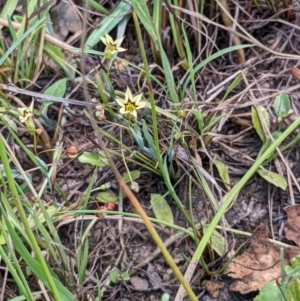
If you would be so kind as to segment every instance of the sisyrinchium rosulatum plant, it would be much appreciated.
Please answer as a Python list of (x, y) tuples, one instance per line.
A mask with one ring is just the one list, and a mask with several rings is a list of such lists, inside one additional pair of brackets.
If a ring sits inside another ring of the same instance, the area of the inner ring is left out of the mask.
[[(74, 146), (63, 148), (63, 131), (66, 117), (64, 112), (60, 121), (51, 119), (50, 106), (54, 104), (56, 99), (68, 103), (64, 97), (68, 89), (68, 83), (77, 76), (84, 76), (70, 64), (66, 63), (65, 54), (56, 44), (50, 43), (48, 27), (49, 8), (27, 20), (25, 15), (15, 20), (20, 25), (7, 21), (12, 39), (11, 48), (7, 49), (2, 42), (0, 64), (4, 69), (0, 76), (3, 83), (10, 81), (24, 88), (33, 83), (42, 70), (44, 54), (50, 57), (60, 68), (61, 76), (47, 87), (38, 112), (30, 103), (12, 106), (7, 94), (1, 91), (1, 124), (5, 130), (1, 132), (0, 151), (1, 209), (2, 215), (0, 245), (1, 256), (16, 281), (20, 296), (27, 300), (33, 300), (33, 296), (41, 294), (41, 289), (33, 292), (26, 279), (31, 273), (46, 287), (55, 300), (74, 300), (85, 297), (79, 293), (89, 276), (88, 261), (90, 244), (88, 238), (97, 218), (115, 214), (137, 219), (142, 216), (145, 224), (177, 277), (188, 293), (191, 300), (198, 300), (189, 284), (189, 277), (183, 277), (161, 241), (151, 229), (151, 222), (172, 228), (189, 236), (194, 241), (195, 253), (191, 258), (183, 257), (190, 262), (191, 270), (199, 260), (207, 275), (211, 273), (202, 256), (205, 249), (209, 251), (210, 259), (214, 259), (215, 254), (222, 256), (227, 250), (226, 240), (216, 229), (220, 230), (219, 222), (235, 197), (254, 173), (275, 154), (275, 150), (299, 124), (299, 119), (285, 131), (280, 127), (280, 134), (264, 148), (252, 167), (235, 186), (231, 187), (229, 174), (223, 161), (211, 151), (210, 144), (220, 122), (226, 117), (221, 110), (210, 111), (207, 106), (201, 105), (199, 97), (199, 81), (202, 71), (206, 65), (223, 56), (235, 52), (239, 61), (243, 63), (243, 50), (250, 45), (242, 45), (237, 38), (233, 39), (233, 46), (223, 49), (207, 48), (206, 57), (201, 56), (207, 23), (206, 14), (211, 14), (216, 9), (220, 10), (225, 26), (233, 26), (224, 1), (212, 1), (208, 11), (203, 0), (193, 7), (189, 3), (173, 1), (155, 1), (150, 7), (146, 1), (120, 1), (114, 9), (88, 36), (83, 49), (73, 47), (69, 52), (97, 55), (102, 67), (85, 77), (88, 83), (98, 91), (100, 101), (93, 106), (98, 124), (97, 132), (120, 148), (109, 150), (110, 158), (121, 158), (127, 171), (121, 175), (134, 193), (142, 190), (139, 186), (140, 168), (145, 169), (162, 178), (167, 189), (165, 194), (152, 194), (149, 203), (155, 215), (151, 220), (139, 210), (137, 215), (123, 212), (122, 204), (124, 196), (122, 188), (118, 196), (110, 191), (110, 182), (94, 187), (93, 182), (99, 169), (109, 167), (110, 162), (103, 151), (93, 152), (82, 151)], [(66, 195), (55, 180), (61, 161), (66, 158), (93, 166), (92, 177), (82, 196), (75, 204), (68, 204)], [(62, 244), (56, 228), (57, 222), (67, 217), (74, 221), (76, 217), (82, 222), (77, 246), (71, 260)], [(102, 299), (109, 287), (129, 280), (131, 273), (118, 259), (105, 278), (97, 283), (98, 300)], [(135, 27), (141, 64), (128, 61), (117, 56), (125, 54), (126, 27), (131, 16)], [(194, 215), (193, 190), (195, 184), (200, 190), (202, 195), (210, 201), (213, 209), (208, 223), (204, 218), (201, 225), (196, 223)], [(134, 87), (115, 88), (112, 76), (114, 72), (126, 72), (130, 68), (136, 70), (139, 79)], [(12, 148), (13, 143), (17, 145), (31, 163), (32, 168), (39, 170), (41, 181), (39, 189), (34, 186), (31, 171), (22, 167)], [(179, 197), (177, 187), (181, 186), (184, 173), (189, 177), (187, 187), (188, 205)], [(174, 207), (169, 204), (174, 202), (189, 228), (179, 227), (173, 217)], [(223, 185), (219, 185), (214, 176), (205, 169), (202, 159), (216, 167)], [(232, 79), (220, 104), (236, 88), (243, 78), (241, 73), (236, 79)], [(32, 146), (28, 146), (18, 135), (19, 128), (31, 135)], [(134, 150), (124, 144), (121, 136), (126, 134), (134, 140), (136, 146)], [(91, 199), (102, 202), (97, 211), (85, 210)], [(119, 135), (113, 134), (104, 127), (110, 121), (120, 128)], [(34, 12), (38, 1), (31, 0), (27, 4), (29, 18)], [(87, 226), (83, 227), (84, 214), (98, 213)], [(107, 10), (95, 1), (90, 1), (90, 6), (102, 13), (107, 14)], [(92, 49), (99, 42), (105, 45), (104, 51), (100, 52)], [(91, 121), (93, 116), (84, 109), (81, 114)], [(149, 40), (152, 56), (145, 50), (147, 38)], [(137, 166), (137, 170), (129, 170), (129, 161)], [(5, 4), (5, 14), (15, 10)], [(262, 114), (256, 110), (253, 114), (256, 121)], [(118, 33), (114, 41), (112, 31), (115, 26)], [(74, 116), (71, 106), (65, 110)], [(46, 196), (50, 196), (51, 202), (46, 205)], [(245, 33), (244, 39), (249, 42), (249, 37)], [(113, 211), (117, 203), (119, 212)], [(29, 268), (24, 270), (20, 262)], [(162, 300), (170, 297), (164, 294)], [(49, 101), (46, 96), (55, 98)], [(1, 18), (6, 18), (3, 11)], [(97, 273), (95, 278), (102, 277)]]

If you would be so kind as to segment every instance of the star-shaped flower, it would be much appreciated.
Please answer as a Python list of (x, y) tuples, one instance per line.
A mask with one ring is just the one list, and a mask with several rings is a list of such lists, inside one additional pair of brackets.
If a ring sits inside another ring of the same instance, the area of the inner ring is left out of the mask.
[(116, 102), (120, 105), (120, 113), (124, 115), (126, 118), (131, 119), (132, 117), (137, 118), (137, 110), (146, 106), (148, 104), (144, 101), (141, 101), (142, 96), (143, 94), (142, 93), (137, 95), (133, 97), (133, 96), (129, 88), (128, 86), (125, 95), (125, 99), (120, 98), (116, 98)]
[(127, 50), (121, 47), (120, 46), (124, 38), (125, 37), (116, 40), (114, 41), (110, 35), (106, 34), (105, 37), (101, 37), (102, 42), (106, 45), (106, 49), (104, 54), (106, 59), (110, 59), (109, 60), (113, 57), (115, 53), (126, 51)]
[(34, 114), (33, 113), (33, 108), (34, 104), (33, 100), (31, 104), (29, 107), (25, 108), (18, 108), (19, 114), (20, 112), (19, 118), (21, 123), (25, 123), (26, 128), (31, 132), (34, 133), (35, 131), (35, 126), (33, 118)]
[(32, 106), (28, 107), (24, 108), (26, 107), (20, 108), (18, 108), (18, 110), (20, 114), (19, 118), (21, 123), (25, 123), (27, 121), (31, 118), (32, 118), (33, 115), (32, 110)]

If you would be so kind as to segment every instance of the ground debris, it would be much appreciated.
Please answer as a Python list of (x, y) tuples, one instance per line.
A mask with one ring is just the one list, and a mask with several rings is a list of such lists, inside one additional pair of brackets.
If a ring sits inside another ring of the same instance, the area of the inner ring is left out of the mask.
[(236, 279), (230, 286), (230, 290), (244, 294), (246, 294), (260, 290), (265, 284), (280, 277), (280, 260), (279, 249), (268, 241), (268, 236), (269, 232), (268, 228), (265, 224), (261, 224), (253, 233), (252, 242), (250, 246), (243, 254), (238, 256), (230, 263), (225, 272), (229, 277)]
[(299, 220), (300, 212), (300, 204), (295, 204), (297, 205), (288, 206), (284, 208), (285, 213), (286, 211), (287, 217), (287, 221), (285, 225), (285, 238), (294, 242), (299, 246), (300, 246), (300, 218)]
[(209, 295), (212, 299), (216, 299), (218, 297), (219, 291), (219, 290), (224, 288), (224, 283), (219, 281), (210, 281), (206, 280), (202, 282), (202, 284), (207, 292), (209, 293)]
[(147, 280), (138, 276), (134, 276), (130, 278), (130, 281), (135, 290), (142, 291), (147, 291), (149, 288), (149, 284)]

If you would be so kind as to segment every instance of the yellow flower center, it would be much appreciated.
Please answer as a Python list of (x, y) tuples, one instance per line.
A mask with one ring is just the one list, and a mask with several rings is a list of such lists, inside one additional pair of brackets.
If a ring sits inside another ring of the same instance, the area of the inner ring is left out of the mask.
[(113, 53), (114, 52), (116, 51), (116, 46), (113, 44), (109, 44), (109, 46), (107, 47), (109, 51)]
[(130, 101), (129, 100), (127, 104), (125, 104), (125, 111), (131, 112), (131, 113), (136, 110), (136, 106), (135, 103), (133, 103)]

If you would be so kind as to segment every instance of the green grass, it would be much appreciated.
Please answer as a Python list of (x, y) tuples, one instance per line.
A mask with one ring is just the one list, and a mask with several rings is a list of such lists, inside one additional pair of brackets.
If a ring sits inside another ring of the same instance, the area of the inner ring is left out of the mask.
[[(207, 65), (230, 54), (240, 53), (258, 43), (240, 29), (239, 34), (247, 43), (221, 48), (215, 47), (206, 57), (200, 56), (199, 50), (192, 42), (192, 38), (202, 42), (204, 21), (198, 16), (207, 14), (206, 5), (192, 8), (188, 6), (179, 7), (178, 1), (169, 1), (165, 9), (162, 1), (156, 1), (153, 7), (149, 8), (146, 1), (133, 0), (119, 3), (111, 14), (101, 3), (92, 0), (90, 6), (98, 12), (105, 15), (100, 24), (83, 36), (82, 47), (70, 47), (67, 51), (82, 57), (81, 53), (96, 55), (107, 69), (98, 70), (83, 81), (98, 91), (100, 102), (104, 104), (106, 120), (103, 124), (112, 124), (119, 129), (119, 135), (112, 134), (106, 127), (98, 126), (88, 107), (82, 113), (94, 127), (95, 134), (115, 144), (113, 149), (101, 152), (84, 164), (92, 166), (92, 177), (88, 186), (75, 204), (68, 204), (67, 197), (55, 179), (61, 162), (66, 159), (63, 132), (59, 130), (66, 122), (66, 111), (62, 111), (61, 119), (53, 119), (51, 107), (55, 102), (43, 99), (33, 117), (23, 123), (19, 120), (21, 107), (29, 107), (30, 103), (19, 93), (17, 101), (3, 89), (0, 94), (0, 123), (2, 128), (0, 136), (0, 192), (1, 196), (0, 245), (0, 255), (16, 284), (18, 300), (34, 300), (34, 295), (41, 294), (53, 300), (81, 300), (80, 288), (88, 281), (89, 237), (98, 218), (96, 214), (104, 213), (111, 217), (116, 214), (138, 221), (142, 220), (173, 272), (191, 300), (198, 300), (195, 289), (190, 286), (190, 279), (199, 261), (207, 274), (211, 272), (206, 264), (227, 252), (224, 230), (241, 235), (251, 235), (228, 227), (226, 222), (220, 226), (220, 221), (236, 197), (255, 174), (278, 156), (276, 150), (286, 151), (298, 142), (298, 136), (287, 145), (282, 145), (299, 127), (300, 121), (299, 117), (274, 140), (268, 132), (264, 138), (269, 141), (244, 176), (231, 188), (226, 164), (211, 151), (210, 142), (218, 132), (218, 126), (229, 116), (215, 105), (213, 112), (199, 110), (198, 80)], [(47, 56), (59, 69), (59, 77), (43, 89), (45, 94), (57, 99), (65, 97), (68, 82), (81, 79), (82, 75), (57, 43), (51, 43), (48, 34), (54, 31), (49, 20), (49, 7), (33, 18), (6, 18), (12, 16), (18, 1), (9, 1), (1, 11), (0, 17), (7, 26), (12, 40), (8, 47), (1, 40), (0, 47), (1, 80), (4, 85), (10, 83), (29, 91), (35, 91), (35, 83), (41, 75), (53, 76), (53, 71), (43, 64)], [(120, 117), (120, 108), (114, 98), (124, 97), (125, 90), (115, 90), (111, 77), (113, 60), (107, 60), (107, 52), (91, 49), (102, 41), (99, 39), (116, 27), (124, 33), (131, 15), (142, 65), (119, 59), (137, 72), (143, 84), (139, 91), (131, 91), (135, 95), (143, 92), (144, 109), (137, 109), (137, 120)], [(166, 218), (148, 217), (138, 201), (130, 193), (129, 187), (137, 187), (140, 177), (135, 170), (129, 170), (134, 165), (135, 169), (144, 171), (161, 178), (166, 188), (166, 193), (153, 204), (153, 211), (171, 212)], [(194, 247), (194, 256), (186, 257), (190, 264), (184, 277), (157, 233), (153, 224), (167, 226), (177, 232), (190, 237)], [(99, 168), (109, 168), (112, 158), (122, 160), (128, 172), (120, 177), (120, 192), (117, 197), (92, 184)], [(133, 214), (122, 211), (88, 210), (89, 202), (95, 198), (93, 192), (97, 190), (98, 200), (107, 196), (108, 201), (116, 197), (122, 210), (124, 190), (137, 213)], [(67, 219), (79, 222), (78, 243), (72, 258), (63, 245), (57, 226)], [(95, 300), (103, 300), (107, 287), (119, 281), (127, 281), (132, 273), (122, 268), (117, 277), (118, 260), (94, 290)], [(204, 199), (209, 201), (214, 215), (201, 226), (195, 219), (193, 191), (197, 186)], [(227, 101), (245, 80), (246, 68), (240, 75), (233, 79), (225, 90), (220, 105)], [(188, 176), (187, 193), (187, 204), (180, 196), (177, 189), (182, 183), (183, 175)], [(175, 205), (186, 224), (186, 228), (171, 222)], [(263, 116), (253, 109), (253, 122), (265, 133)], [(173, 62), (170, 57), (163, 34), (169, 25)], [(216, 174), (212, 175), (204, 168), (199, 149), (205, 154), (206, 159)], [(28, 17), (36, 10), (38, 1), (27, 0)], [(40, 289), (34, 291), (28, 280), (32, 275), (40, 281)], [(137, 146), (134, 150), (122, 142), (125, 135)], [(32, 175), (33, 170), (39, 173), (41, 185), (37, 187)], [(20, 130), (28, 132), (31, 142), (19, 138)], [(151, 56), (147, 52), (145, 38), (150, 40)], [(86, 227), (85, 216), (89, 214), (94, 216)], [(175, 150), (178, 144), (182, 148), (180, 156)], [(22, 156), (18, 157), (13, 146), (17, 147)], [(165, 125), (167, 137), (161, 129), (161, 124)], [(265, 179), (273, 184), (271, 177), (267, 175)], [(50, 196), (52, 202), (47, 205), (46, 198)], [(206, 249), (211, 256), (203, 256)], [(36, 129), (40, 129), (43, 134), (37, 134)], [(80, 153), (78, 160), (84, 160)], [(166, 200), (172, 200), (172, 207)], [(103, 276), (95, 274), (95, 279)], [(276, 1), (276, 12), (279, 6)], [(178, 67), (180, 76), (176, 73)]]

